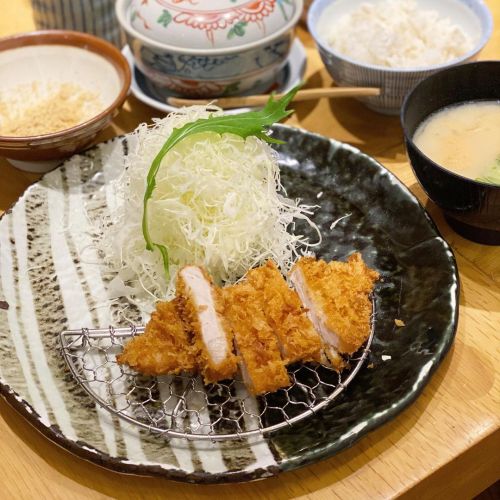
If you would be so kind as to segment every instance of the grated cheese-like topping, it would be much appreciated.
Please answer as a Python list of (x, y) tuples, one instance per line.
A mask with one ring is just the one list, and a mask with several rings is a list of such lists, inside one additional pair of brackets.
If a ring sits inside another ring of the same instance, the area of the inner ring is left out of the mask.
[(385, 0), (375, 3), (364, 3), (351, 12), (340, 17), (336, 22), (332, 23), (326, 39), (333, 49), (355, 60), (379, 66), (398, 68), (421, 67), (442, 64), (457, 58), (473, 49), (474, 43), (471, 37), (459, 26), (454, 24), (447, 18), (441, 17), (437, 10), (424, 10), (413, 0)]
[(0, 135), (16, 137), (22, 137), (46, 134), (61, 131), (75, 126), (88, 120), (97, 114), (104, 107), (98, 94), (91, 92), (77, 84), (70, 82), (58, 83), (49, 81), (45, 82), (34, 81), (30, 83), (20, 85), (0, 91)]

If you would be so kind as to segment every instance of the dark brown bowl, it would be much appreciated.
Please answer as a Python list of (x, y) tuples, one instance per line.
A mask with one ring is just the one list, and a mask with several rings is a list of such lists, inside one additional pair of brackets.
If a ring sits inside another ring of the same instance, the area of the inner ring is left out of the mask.
[(429, 198), (441, 208), (449, 224), (456, 232), (469, 239), (483, 244), (500, 245), (500, 186), (472, 180), (449, 171), (434, 162), (418, 149), (413, 140), (414, 134), (420, 124), (432, 113), (444, 107), (469, 101), (488, 100), (500, 100), (500, 61), (482, 61), (452, 67), (438, 72), (420, 82), (406, 98), (401, 111), (401, 118), (407, 151), (413, 170), (419, 182)]
[[(22, 34), (0, 39), (0, 52), (21, 47), (45, 45), (61, 45), (77, 47), (94, 53), (111, 63), (115, 70), (119, 80), (120, 88), (112, 103), (90, 119), (73, 127), (56, 132), (41, 135), (21, 137), (0, 136), (0, 155), (7, 158), (23, 162), (40, 162), (41, 168), (25, 168), (29, 170), (39, 171), (48, 170), (42, 166), (44, 162), (66, 158), (90, 145), (102, 129), (108, 125), (126, 99), (131, 80), (130, 70), (127, 62), (118, 49), (103, 39), (85, 33), (62, 30), (48, 30)], [(16, 71), (15, 62), (11, 71)]]

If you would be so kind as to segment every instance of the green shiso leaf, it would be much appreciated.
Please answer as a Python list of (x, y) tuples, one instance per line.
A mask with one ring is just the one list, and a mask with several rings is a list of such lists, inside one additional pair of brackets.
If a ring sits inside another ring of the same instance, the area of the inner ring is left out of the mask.
[(294, 111), (286, 109), (301, 85), (298, 85), (277, 100), (271, 95), (266, 105), (262, 110), (246, 112), (234, 115), (227, 115), (205, 118), (188, 123), (181, 127), (174, 129), (154, 159), (147, 175), (147, 184), (144, 196), (142, 224), (142, 228), (147, 250), (152, 251), (157, 248), (161, 255), (167, 280), (169, 276), (169, 259), (168, 250), (164, 245), (154, 242), (150, 234), (148, 219), (148, 203), (151, 198), (156, 186), (156, 179), (162, 160), (171, 149), (184, 139), (192, 135), (207, 132), (214, 132), (219, 134), (230, 133), (244, 138), (255, 136), (269, 143), (283, 143), (268, 135), (268, 127), (290, 115)]

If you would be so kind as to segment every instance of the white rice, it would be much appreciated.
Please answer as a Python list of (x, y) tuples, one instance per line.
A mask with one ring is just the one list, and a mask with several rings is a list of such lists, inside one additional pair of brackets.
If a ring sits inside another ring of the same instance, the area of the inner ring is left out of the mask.
[(462, 28), (439, 14), (436, 10), (423, 9), (413, 0), (384, 0), (377, 3), (364, 3), (351, 12), (340, 17), (331, 27), (327, 36), (327, 40), (331, 47), (340, 53), (357, 61), (379, 66), (395, 68), (421, 67), (442, 64), (457, 58), (473, 49), (474, 41)]

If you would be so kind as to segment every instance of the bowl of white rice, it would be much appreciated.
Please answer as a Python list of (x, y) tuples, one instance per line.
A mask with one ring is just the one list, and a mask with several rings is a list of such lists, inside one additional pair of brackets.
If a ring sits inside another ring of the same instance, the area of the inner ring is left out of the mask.
[(325, 66), (338, 86), (368, 86), (381, 88), (381, 95), (358, 98), (370, 108), (381, 113), (395, 115), (399, 114), (404, 97), (421, 80), (436, 71), (454, 65), (475, 60), (491, 35), (493, 26), (492, 15), (482, 0), (314, 0), (308, 15), (308, 28), (315, 41)]

